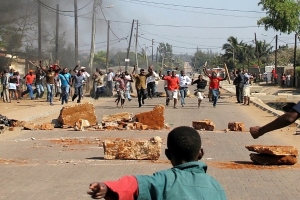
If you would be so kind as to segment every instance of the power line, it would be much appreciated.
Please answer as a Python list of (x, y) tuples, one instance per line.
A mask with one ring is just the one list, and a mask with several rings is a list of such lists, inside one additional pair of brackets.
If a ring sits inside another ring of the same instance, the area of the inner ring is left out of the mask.
[(254, 13), (264, 13), (266, 12), (256, 11), (250, 11), (244, 10), (232, 9), (216, 8), (205, 7), (195, 6), (191, 6), (175, 4), (170, 4), (164, 3), (154, 2), (139, 0), (119, 0), (121, 1), (125, 1), (140, 2), (152, 4), (166, 5), (169, 6), (180, 7), (193, 8), (200, 9), (213, 10), (222, 11), (237, 12), (241, 12), (245, 13), (243, 12)]
[(136, 4), (148, 6), (159, 8), (170, 10), (180, 11), (192, 13), (198, 13), (212, 15), (216, 15), (228, 17), (240, 17), (251, 18), (255, 18), (257, 19), (261, 17), (244, 16), (238, 15), (235, 15), (222, 14), (214, 13), (201, 12), (197, 11), (185, 10), (179, 9), (169, 8), (163, 7), (152, 5), (145, 4), (141, 3), (138, 3), (130, 2), (130, 0), (123, 0), (123, 1)]
[[(40, 0), (35, 0), (35, 1), (44, 6), (50, 9), (57, 11), (56, 8), (54, 8), (44, 3)], [(83, 9), (89, 5), (93, 0), (92, 0), (89, 2), (84, 6), (76, 10), (78, 11)], [(73, 12), (71, 13), (76, 12), (74, 10), (70, 11), (58, 10), (58, 12), (64, 12), (68, 13), (69, 12)]]
[(182, 28), (197, 28), (216, 29), (228, 28), (228, 29), (245, 28), (253, 28), (255, 27), (260, 28), (257, 26), (234, 26), (236, 27), (232, 26), (227, 27), (223, 26), (225, 27), (218, 26), (220, 27), (216, 26), (208, 27), (209, 26), (204, 27), (206, 26), (200, 27), (202, 26), (193, 26), (183, 25), (185, 26), (181, 25), (168, 25), (164, 24), (166, 25), (160, 24), (145, 24), (141, 23), (141, 25), (156, 26), (161, 27), (165, 27)]

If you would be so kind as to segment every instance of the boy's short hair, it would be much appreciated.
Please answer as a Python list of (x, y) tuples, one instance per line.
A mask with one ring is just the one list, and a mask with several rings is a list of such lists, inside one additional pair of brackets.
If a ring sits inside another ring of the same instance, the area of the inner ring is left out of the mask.
[(167, 146), (170, 151), (174, 157), (175, 156), (178, 160), (179, 159), (189, 162), (192, 161), (196, 158), (200, 151), (201, 147), (201, 139), (199, 133), (194, 129), (190, 127), (186, 126), (182, 126), (174, 129), (168, 134), (167, 142)]

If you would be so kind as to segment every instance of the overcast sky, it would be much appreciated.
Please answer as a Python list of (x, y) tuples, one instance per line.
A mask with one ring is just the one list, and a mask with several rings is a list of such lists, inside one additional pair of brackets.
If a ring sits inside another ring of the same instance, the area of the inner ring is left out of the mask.
[[(227, 42), (228, 37), (233, 36), (246, 43), (253, 44), (254, 36), (256, 32), (258, 40), (265, 40), (275, 46), (274, 35), (279, 34), (279, 45), (288, 44), (293, 47), (294, 39), (294, 35), (289, 35), (277, 33), (272, 30), (265, 31), (263, 27), (257, 27), (257, 20), (266, 15), (258, 5), (258, 0), (189, 0), (185, 1), (179, 0), (102, 0), (102, 11), (98, 5), (97, 20), (96, 51), (102, 50), (106, 51), (107, 24), (106, 20), (111, 20), (110, 42), (112, 50), (127, 50), (132, 20), (138, 20), (139, 24), (138, 52), (147, 45), (149, 55), (151, 52), (152, 39), (154, 39), (154, 50), (160, 42), (168, 43), (172, 45), (174, 54), (188, 54), (193, 55), (198, 48), (205, 51), (210, 49), (214, 52), (222, 53), (222, 45)], [(92, 22), (91, 17), (93, 5), (93, 0), (78, 0), (79, 30), (79, 51), (88, 53), (90, 48), (91, 34), (91, 26)], [(69, 42), (74, 42), (74, 21), (73, 17), (60, 15), (61, 27), (60, 31), (67, 31), (67, 34)], [(60, 4), (60, 10), (74, 10), (74, 0), (53, 0), (43, 2), (53, 7), (58, 3)], [(134, 51), (135, 39), (132, 39), (132, 46), (131, 50)], [(49, 16), (55, 16), (54, 13), (47, 11)], [(55, 25), (55, 21), (51, 21), (49, 26)], [(66, 15), (72, 15), (75, 13), (63, 13)]]

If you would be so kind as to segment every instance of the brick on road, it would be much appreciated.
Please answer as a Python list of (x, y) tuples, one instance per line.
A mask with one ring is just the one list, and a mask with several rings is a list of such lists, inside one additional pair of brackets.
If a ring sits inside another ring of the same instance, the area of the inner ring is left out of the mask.
[[(169, 130), (151, 131), (87, 131), (81, 132), (57, 129), (53, 131), (22, 131), (17, 134), (11, 135), (7, 132), (0, 136), (0, 182), (1, 186), (0, 199), (88, 199), (90, 198), (86, 194), (89, 182), (117, 179), (121, 176), (133, 174), (151, 174), (156, 171), (171, 167), (163, 153), (158, 162), (144, 161), (103, 160), (103, 148), (98, 145), (103, 139), (112, 138), (149, 138), (155, 136), (163, 137), (163, 145), (162, 150), (166, 148), (166, 137)], [(229, 169), (219, 164), (232, 161), (241, 163), (250, 161), (249, 152), (244, 146), (253, 144), (278, 145), (293, 145), (299, 149), (300, 145), (298, 136), (293, 135), (293, 130), (288, 128), (269, 134), (254, 141), (248, 132), (227, 132), (221, 131), (227, 128), (229, 122), (239, 121), (244, 123), (247, 131), (252, 125), (262, 125), (275, 118), (253, 106), (243, 106), (234, 103), (236, 99), (228, 97), (225, 93), (215, 109), (205, 98), (199, 110), (197, 106), (197, 98), (186, 98), (186, 107), (180, 107), (176, 110), (170, 106), (165, 109), (165, 121), (173, 127), (184, 125), (191, 126), (194, 120), (211, 119), (216, 125), (215, 132), (199, 131), (202, 137), (205, 154), (203, 159), (208, 165), (208, 173), (217, 179), (223, 185), (229, 199), (300, 199), (300, 193), (298, 185), (300, 177), (299, 165), (291, 167), (280, 167), (269, 169)], [(142, 108), (138, 108), (137, 98), (125, 103), (125, 109), (116, 108), (113, 98), (104, 98), (96, 107), (96, 114), (100, 120), (103, 115), (125, 112), (135, 113), (152, 110), (154, 106), (165, 102), (165, 98), (155, 98), (147, 100)], [(68, 142), (69, 138), (76, 139), (77, 144)]]

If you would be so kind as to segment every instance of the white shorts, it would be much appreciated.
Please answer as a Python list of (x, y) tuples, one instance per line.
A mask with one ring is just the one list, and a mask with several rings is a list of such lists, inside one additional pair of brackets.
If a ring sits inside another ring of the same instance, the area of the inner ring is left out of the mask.
[(203, 98), (202, 93), (198, 91), (197, 93), (197, 97), (199, 100), (203, 100)]
[(174, 91), (168, 90), (167, 89), (168, 96), (170, 100), (177, 99), (178, 99), (178, 90), (172, 90)]
[(243, 96), (248, 97), (250, 97), (250, 87), (248, 86), (245, 87), (244, 85), (243, 90)]
[(16, 84), (14, 83), (9, 83), (9, 90), (16, 90)]

